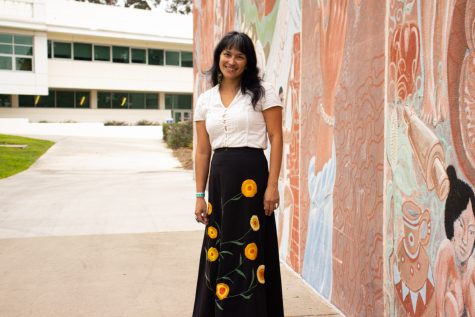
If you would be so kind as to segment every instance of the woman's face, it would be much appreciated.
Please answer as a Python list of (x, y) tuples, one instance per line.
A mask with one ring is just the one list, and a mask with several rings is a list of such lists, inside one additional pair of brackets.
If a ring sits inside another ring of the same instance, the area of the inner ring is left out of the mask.
[(224, 79), (230, 79), (232, 80), (241, 78), (244, 71), (245, 71), (247, 63), (247, 58), (245, 54), (233, 48), (229, 48), (223, 50), (220, 55), (219, 68), (223, 75)]
[(470, 199), (467, 206), (467, 207), (455, 221), (454, 224), (454, 236), (452, 240), (454, 245), (455, 253), (459, 261), (464, 262), (469, 258), (472, 252), (475, 239), (475, 218), (473, 214), (472, 205)]

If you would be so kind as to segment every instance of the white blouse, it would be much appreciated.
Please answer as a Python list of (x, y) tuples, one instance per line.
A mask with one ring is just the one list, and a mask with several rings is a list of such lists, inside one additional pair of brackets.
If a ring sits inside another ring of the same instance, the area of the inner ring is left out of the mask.
[(266, 126), (262, 111), (277, 106), (282, 106), (279, 98), (272, 86), (268, 83), (262, 81), (262, 85), (265, 90), (265, 94), (257, 104), (255, 111), (252, 105), (250, 94), (242, 94), (240, 89), (227, 108), (222, 103), (218, 85), (206, 91), (199, 96), (194, 112), (194, 121), (205, 121), (206, 129), (209, 135), (211, 146), (213, 150), (225, 147), (249, 147), (267, 149), (267, 133)]

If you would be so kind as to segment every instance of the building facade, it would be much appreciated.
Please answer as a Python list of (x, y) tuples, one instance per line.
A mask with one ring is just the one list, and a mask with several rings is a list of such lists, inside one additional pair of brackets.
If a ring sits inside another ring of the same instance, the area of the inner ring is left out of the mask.
[(177, 122), (191, 119), (193, 80), (192, 33), (192, 16), (169, 14), (161, 12), (118, 7), (64, 0), (0, 0), (0, 117), (16, 117), (27, 118), (33, 121), (122, 121), (133, 123), (143, 120), (161, 122), (172, 118)]

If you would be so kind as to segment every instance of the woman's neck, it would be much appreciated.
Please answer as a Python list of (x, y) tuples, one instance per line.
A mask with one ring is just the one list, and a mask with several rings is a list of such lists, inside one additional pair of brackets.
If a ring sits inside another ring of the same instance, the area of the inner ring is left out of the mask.
[(223, 80), (220, 84), (220, 90), (223, 91), (229, 91), (236, 92), (239, 90), (240, 86), (240, 80), (229, 80), (223, 79)]

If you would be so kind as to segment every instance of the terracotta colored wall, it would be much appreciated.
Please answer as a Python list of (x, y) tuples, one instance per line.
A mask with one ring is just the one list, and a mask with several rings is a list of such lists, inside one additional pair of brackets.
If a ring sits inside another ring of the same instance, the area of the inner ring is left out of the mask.
[(277, 89), (281, 88), (284, 107), (284, 159), (280, 177), (281, 206), (277, 214), (281, 257), (320, 294), (349, 316), (435, 316), (456, 316), (475, 308), (475, 261), (471, 255), (475, 239), (475, 217), (468, 203), (475, 180), (475, 0), (385, 0), (316, 0), (286, 1), (202, 0), (194, 2), (195, 26), (195, 97), (207, 87), (204, 73), (211, 65), (212, 49), (223, 34), (232, 29), (245, 31), (254, 40), (263, 77)]

